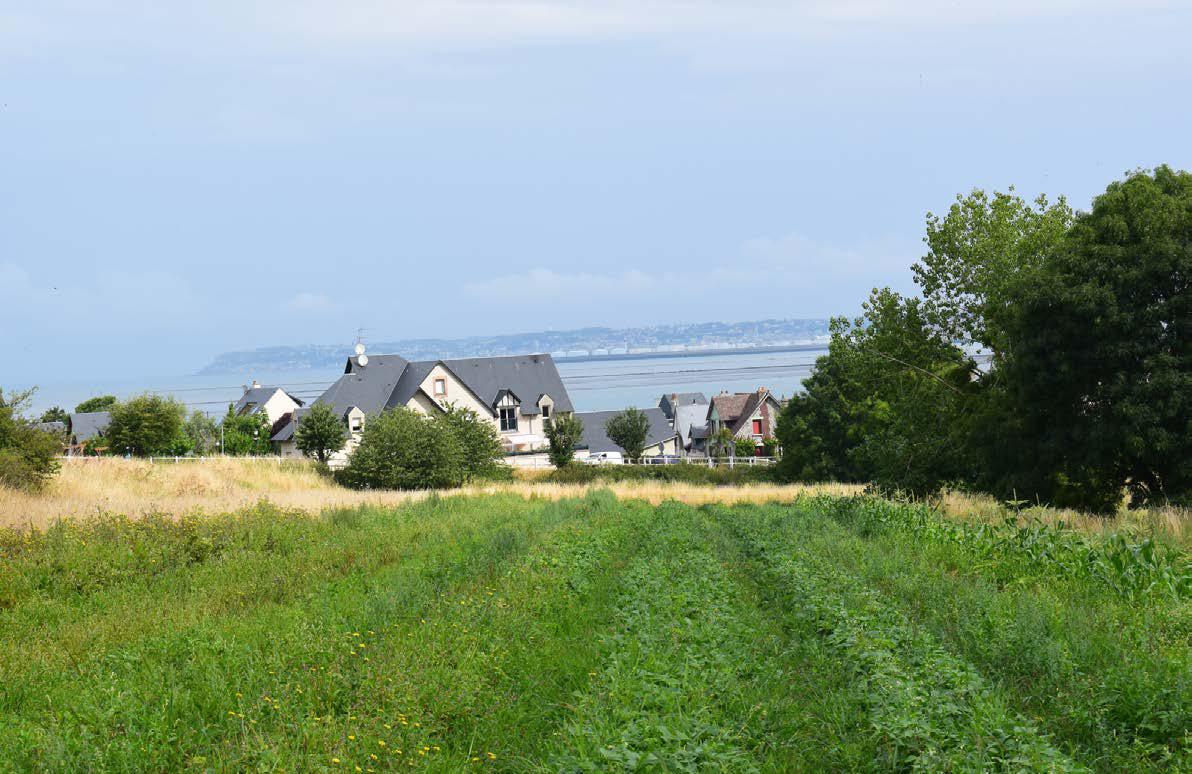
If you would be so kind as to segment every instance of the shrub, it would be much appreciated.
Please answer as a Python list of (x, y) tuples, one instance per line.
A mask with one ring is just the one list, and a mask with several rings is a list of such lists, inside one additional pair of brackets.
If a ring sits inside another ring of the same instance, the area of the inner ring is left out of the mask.
[(184, 431), (185, 406), (173, 399), (155, 395), (142, 395), (125, 402), (117, 404), (111, 408), (111, 422), (104, 434), (111, 453), (136, 456), (173, 455), (188, 453), (192, 447)]
[(737, 438), (734, 442), (734, 446), (735, 456), (742, 457), (752, 456), (755, 452), (755, 443), (750, 438)]
[(399, 407), (370, 418), (362, 431), (360, 444), (351, 455), (348, 466), (337, 473), (337, 479), (345, 485), (360, 488), (413, 489), (448, 488), (460, 486), (466, 478), (465, 453), (464, 448), (457, 434), (447, 431), (447, 422), (428, 418), (408, 408)]
[(473, 410), (449, 406), (444, 413), (435, 417), (435, 421), (445, 433), (453, 435), (463, 451), (462, 468), (464, 483), (478, 479), (492, 479), (511, 472), (503, 463), (504, 451), (495, 427), (491, 422), (483, 420)]
[(262, 412), (240, 415), (235, 414), (234, 407), (230, 406), (223, 420), (223, 453), (236, 456), (251, 455), (262, 455), (270, 453), (271, 449), (270, 443), (271, 425), (266, 414)]
[(566, 414), (553, 419), (550, 426), (547, 430), (549, 445), (548, 455), (553, 465), (557, 468), (562, 468), (568, 465), (573, 459), (575, 447), (582, 439), (584, 427), (582, 420), (573, 414)]
[(0, 389), (0, 485), (16, 489), (37, 490), (44, 486), (58, 471), (60, 464), (57, 458), (61, 451), (61, 438), (57, 435), (36, 428), (22, 413), (32, 395), (32, 391), (13, 393), (6, 397)]
[(773, 483), (775, 479), (772, 466), (741, 466), (730, 468), (720, 466), (712, 467), (697, 463), (681, 463), (668, 465), (570, 465), (550, 472), (542, 479), (553, 483), (580, 484), (598, 482), (649, 481), (685, 483), (715, 486), (731, 486), (755, 483)]
[(116, 397), (112, 395), (104, 395), (87, 399), (76, 406), (75, 411), (78, 413), (87, 413), (108, 411), (114, 407), (117, 403)]

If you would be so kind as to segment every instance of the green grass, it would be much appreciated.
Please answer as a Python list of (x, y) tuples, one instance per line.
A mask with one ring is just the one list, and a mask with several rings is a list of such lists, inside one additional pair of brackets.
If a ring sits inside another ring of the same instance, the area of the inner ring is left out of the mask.
[(558, 503), (504, 496), (430, 499), (402, 507), (337, 510), (315, 518), (264, 507), (217, 518), (60, 524), (44, 532), (3, 535), (0, 554), (0, 770), (103, 771), (602, 771), (1189, 770), (1192, 766), (1192, 612), (1187, 554), (1165, 545), (1081, 537), (1061, 530), (955, 526), (919, 507), (865, 499), (808, 499), (788, 505), (705, 507), (618, 501), (605, 491)]

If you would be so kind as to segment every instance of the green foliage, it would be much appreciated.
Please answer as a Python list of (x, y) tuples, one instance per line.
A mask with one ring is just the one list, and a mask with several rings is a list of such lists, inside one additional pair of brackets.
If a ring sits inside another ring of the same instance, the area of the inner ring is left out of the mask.
[(729, 456), (731, 452), (735, 450), (735, 438), (731, 430), (726, 427), (720, 427), (708, 440), (708, 446), (709, 454), (713, 457), (725, 457)]
[(862, 498), (819, 498), (762, 506), (654, 506), (597, 491), (582, 499), (553, 501), (516, 496), (430, 497), (401, 506), (336, 509), (314, 516), (264, 505), (226, 516), (123, 518), (106, 514), (37, 531), (0, 530), (0, 610), (3, 616), (0, 759), (16, 771), (385, 770), (416, 766), (433, 770), (624, 771), (1187, 771), (1192, 763), (1192, 653), (1187, 646), (1189, 597), (1161, 579), (1188, 570), (1188, 555), (1124, 536), (1086, 537), (1033, 524), (960, 527), (922, 506)]
[(503, 463), (504, 452), (499, 436), (492, 422), (483, 419), (470, 409), (448, 406), (443, 413), (435, 416), (434, 420), (446, 434), (453, 436), (462, 450), (462, 479), (464, 483), (481, 479), (493, 479), (511, 474), (509, 467)]
[(17, 392), (6, 395), (0, 389), (0, 487), (28, 490), (39, 490), (58, 472), (60, 464), (57, 458), (62, 452), (62, 440), (58, 435), (37, 429), (23, 414), (30, 401), (33, 391)]
[(759, 465), (711, 466), (697, 462), (681, 462), (676, 464), (642, 465), (570, 465), (550, 472), (543, 480), (566, 484), (587, 484), (599, 482), (642, 481), (669, 482), (716, 486), (734, 486), (775, 482), (774, 467), (769, 465)]
[(185, 411), (184, 405), (172, 399), (156, 395), (142, 395), (110, 407), (111, 423), (105, 432), (104, 440), (110, 453), (119, 455), (146, 456), (187, 454), (190, 450), (190, 443), (183, 430)]
[(342, 450), (347, 439), (347, 431), (344, 422), (328, 404), (315, 402), (302, 417), (295, 432), (294, 438), (296, 447), (308, 457), (314, 457), (320, 463), (326, 465), (331, 455)]
[(778, 455), (780, 445), (778, 439), (774, 436), (765, 436), (762, 440), (762, 444), (765, 456), (773, 458)]
[(1150, 173), (1134, 173), (1095, 199), (1091, 212), (1079, 215), (1062, 252), (1047, 267), (1042, 281), (1020, 284), (1016, 303), (1003, 315), (1013, 343), (1002, 376), (1011, 423), (998, 441), (1020, 447), (1018, 456), (998, 457), (992, 467), (1005, 472), (990, 488), (1039, 493), (1044, 500), (1100, 511), (1112, 511), (1126, 487), (1133, 506), (1192, 502), (1192, 280), (1192, 174), (1161, 167)]
[(559, 469), (566, 467), (573, 459), (575, 448), (582, 439), (584, 427), (582, 421), (573, 413), (552, 417), (551, 423), (546, 432), (549, 444), (548, 455), (552, 464)]
[(735, 456), (740, 457), (745, 457), (754, 456), (756, 445), (751, 438), (736, 438), (734, 441), (734, 448)]
[(67, 422), (69, 415), (65, 410), (57, 406), (54, 406), (43, 413), (38, 421), (42, 423), (57, 422)]
[(369, 418), (364, 427), (359, 445), (351, 454), (348, 465), (336, 475), (343, 484), (357, 488), (382, 489), (430, 489), (459, 487), (466, 478), (465, 453), (461, 440), (441, 422), (404, 407), (398, 407)]
[(887, 289), (874, 292), (865, 304), (863, 316), (852, 322), (839, 318), (832, 321), (829, 354), (820, 358), (803, 391), (790, 400), (779, 419), (776, 435), (785, 451), (777, 471), (784, 480), (872, 481), (885, 489), (927, 494), (965, 476), (972, 457), (965, 452), (965, 432), (974, 389), (970, 381), (974, 366), (961, 350), (935, 335), (918, 299), (906, 299)]
[(118, 402), (115, 396), (109, 395), (104, 395), (87, 399), (76, 406), (75, 413), (86, 413), (108, 411), (114, 407)]
[(649, 432), (649, 421), (645, 413), (636, 408), (631, 407), (609, 419), (604, 426), (607, 437), (620, 447), (631, 461), (637, 461), (641, 459)]
[(206, 456), (220, 453), (220, 427), (216, 420), (204, 412), (196, 410), (187, 418), (182, 429), (187, 438), (190, 448), (195, 455)]
[(223, 453), (231, 456), (266, 455), (271, 452), (270, 438), (271, 426), (267, 415), (262, 411), (237, 415), (232, 404), (222, 421)]
[(1012, 187), (1008, 193), (995, 192), (992, 196), (979, 189), (964, 197), (959, 196), (944, 218), (928, 213), (926, 228), (929, 253), (911, 268), (922, 291), (924, 316), (943, 340), (964, 345), (980, 345), (1000, 354), (1007, 344), (997, 319), (999, 311), (1015, 301), (1016, 288), (1022, 283), (1034, 282), (1046, 263), (1056, 254), (1073, 220), (1073, 212), (1062, 197), (1053, 205), (1042, 195), (1032, 204), (1015, 195)]

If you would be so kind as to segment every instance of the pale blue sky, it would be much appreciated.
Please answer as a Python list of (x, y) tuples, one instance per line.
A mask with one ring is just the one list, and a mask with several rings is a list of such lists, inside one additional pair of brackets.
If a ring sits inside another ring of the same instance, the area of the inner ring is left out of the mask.
[(0, 387), (93, 377), (147, 379), (196, 370), (217, 352), (281, 343), (350, 341), (360, 325), (375, 339), (767, 317), (815, 317), (854, 312), (870, 286), (912, 287), (907, 266), (920, 255), (923, 217), (974, 186), (1066, 194), (1079, 207), (1127, 169), (1163, 163), (1192, 168), (1192, 10), (1188, 2), (1038, 0), (979, 3), (904, 0), (507, 2), (299, 0), (189, 2), (20, 0), (0, 3)]

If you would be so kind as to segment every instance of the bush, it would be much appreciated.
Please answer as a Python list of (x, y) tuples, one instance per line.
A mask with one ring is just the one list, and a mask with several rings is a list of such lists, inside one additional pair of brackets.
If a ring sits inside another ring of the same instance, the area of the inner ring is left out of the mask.
[(463, 452), (463, 483), (479, 479), (491, 479), (500, 477), (504, 474), (511, 474), (511, 470), (503, 463), (504, 451), (495, 427), (491, 422), (480, 419), (476, 412), (465, 408), (448, 407), (444, 413), (434, 418), (444, 432), (454, 435)]
[(568, 465), (573, 459), (575, 447), (582, 439), (584, 427), (582, 420), (573, 414), (566, 414), (554, 418), (547, 430), (549, 445), (548, 455), (553, 465), (557, 468), (562, 468)]
[(14, 393), (6, 397), (0, 389), (0, 485), (16, 489), (37, 490), (44, 486), (58, 471), (60, 464), (57, 458), (61, 451), (61, 438), (57, 435), (38, 429), (21, 414), (31, 397), (32, 391)]
[(715, 486), (731, 486), (756, 483), (773, 483), (775, 479), (773, 466), (710, 467), (696, 462), (665, 465), (589, 465), (573, 464), (550, 472), (541, 479), (552, 483), (581, 484), (600, 482), (649, 481), (686, 483)]
[(636, 462), (642, 457), (650, 427), (648, 418), (643, 412), (636, 408), (631, 407), (609, 419), (605, 425), (605, 431), (608, 438), (621, 447), (629, 459)]
[(425, 489), (458, 487), (464, 483), (466, 476), (465, 449), (457, 435), (449, 431), (446, 422), (429, 418), (408, 408), (400, 407), (370, 418), (364, 427), (359, 445), (350, 456), (348, 466), (337, 473), (337, 480), (347, 486), (369, 489)]
[(271, 450), (270, 438), (271, 434), (271, 424), (266, 414), (262, 412), (240, 415), (235, 414), (234, 406), (230, 406), (222, 422), (223, 430), (223, 453), (227, 455), (240, 456), (252, 455), (256, 456), (269, 454)]
[(117, 404), (111, 408), (111, 422), (104, 434), (110, 453), (136, 456), (173, 455), (186, 454), (193, 448), (184, 431), (185, 406), (173, 399), (155, 395), (142, 395), (125, 402)]

